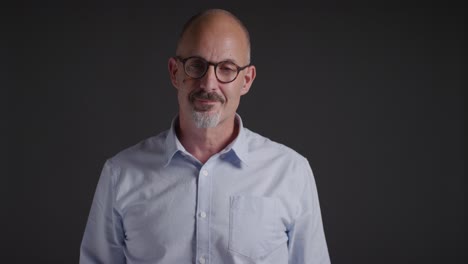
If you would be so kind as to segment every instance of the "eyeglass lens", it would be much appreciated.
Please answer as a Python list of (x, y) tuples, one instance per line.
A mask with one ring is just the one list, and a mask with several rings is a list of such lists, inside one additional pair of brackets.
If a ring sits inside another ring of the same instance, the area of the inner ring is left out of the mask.
[[(191, 77), (197, 79), (203, 77), (208, 69), (210, 63), (205, 60), (201, 58), (194, 57), (188, 59), (185, 63), (185, 70), (187, 74)], [(215, 70), (216, 76), (220, 82), (228, 82), (232, 81), (236, 78), (238, 73), (238, 69), (237, 65), (231, 62), (221, 62), (215, 65)]]

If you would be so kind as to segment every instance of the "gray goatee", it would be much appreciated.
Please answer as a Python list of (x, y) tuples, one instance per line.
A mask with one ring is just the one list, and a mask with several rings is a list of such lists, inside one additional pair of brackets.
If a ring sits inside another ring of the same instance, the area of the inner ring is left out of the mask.
[(192, 112), (192, 118), (197, 128), (210, 128), (215, 127), (218, 125), (220, 118), (220, 113), (216, 112), (215, 113), (205, 112), (201, 112), (194, 110)]

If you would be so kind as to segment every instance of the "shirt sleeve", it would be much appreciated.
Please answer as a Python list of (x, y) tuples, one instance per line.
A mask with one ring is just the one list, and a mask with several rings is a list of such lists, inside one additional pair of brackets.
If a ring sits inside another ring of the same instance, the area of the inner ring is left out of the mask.
[(100, 178), (97, 185), (87, 222), (81, 245), (79, 264), (102, 264), (106, 263), (120, 264), (126, 263), (125, 256), (123, 251), (124, 245), (124, 237), (122, 223), (120, 215), (115, 208), (115, 191), (113, 181), (113, 177), (114, 169), (109, 159), (103, 167)]
[(324, 232), (317, 190), (312, 170), (306, 158), (303, 159), (305, 163), (302, 169), (305, 177), (302, 193), (299, 198), (299, 203), (295, 219), (288, 232), (289, 240), (288, 246), (289, 248), (289, 264), (329, 264), (330, 262), (329, 254)]

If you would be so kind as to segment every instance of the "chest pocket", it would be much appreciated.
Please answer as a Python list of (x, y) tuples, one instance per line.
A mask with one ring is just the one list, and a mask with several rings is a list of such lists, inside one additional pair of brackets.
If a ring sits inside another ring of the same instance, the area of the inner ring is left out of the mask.
[(230, 196), (230, 206), (229, 241), (228, 246), (229, 250), (248, 257), (255, 260), (265, 258), (272, 252), (287, 241), (287, 237), (286, 230), (279, 217), (277, 211), (277, 201), (275, 198), (265, 197), (243, 196)]

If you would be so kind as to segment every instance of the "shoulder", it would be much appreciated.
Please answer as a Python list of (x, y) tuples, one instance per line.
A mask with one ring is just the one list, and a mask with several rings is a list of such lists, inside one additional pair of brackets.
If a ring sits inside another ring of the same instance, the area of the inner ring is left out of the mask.
[(155, 136), (150, 137), (140, 141), (133, 145), (120, 151), (113, 156), (108, 159), (108, 163), (112, 164), (114, 166), (123, 168), (134, 167), (139, 167), (144, 166), (148, 164), (156, 164), (163, 163), (164, 161), (166, 150), (166, 146), (165, 141), (168, 134), (168, 130), (162, 132)]
[(256, 157), (263, 156), (271, 160), (279, 160), (287, 162), (297, 162), (301, 163), (306, 162), (307, 164), (307, 159), (301, 154), (292, 148), (282, 143), (274, 141), (269, 138), (252, 131), (246, 128), (244, 128), (245, 137), (246, 141), (246, 151), (248, 155)]
[(282, 143), (277, 142), (259, 134), (246, 129), (245, 134), (246, 151), (245, 155), (247, 164), (256, 170), (262, 170), (268, 172), (269, 177), (277, 177), (281, 179), (280, 182), (284, 181), (295, 190), (302, 190), (307, 185), (312, 182), (314, 182), (312, 169), (307, 158), (292, 148)]

